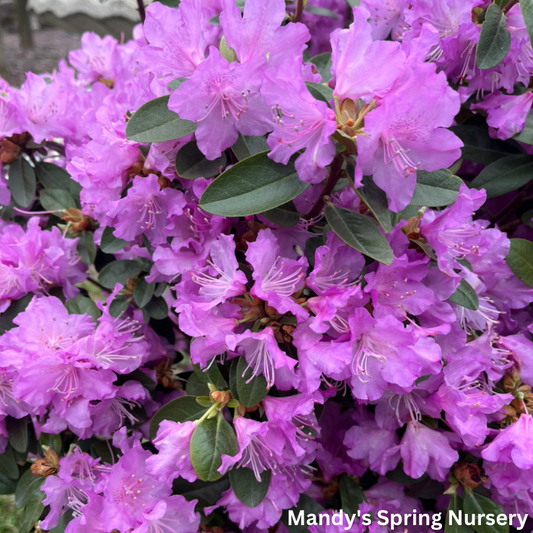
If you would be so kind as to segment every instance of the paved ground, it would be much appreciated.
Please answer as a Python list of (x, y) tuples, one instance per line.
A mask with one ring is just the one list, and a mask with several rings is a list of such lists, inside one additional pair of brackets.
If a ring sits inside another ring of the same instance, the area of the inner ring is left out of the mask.
[(59, 60), (67, 57), (69, 51), (79, 48), (80, 44), (80, 36), (68, 33), (62, 30), (49, 30), (34, 31), (34, 50), (23, 50), (19, 48), (18, 34), (3, 32), (3, 41), (7, 65), (10, 73), (9, 83), (15, 86), (19, 86), (24, 82), (25, 72), (30, 71), (37, 73), (45, 73), (52, 72), (57, 66)]

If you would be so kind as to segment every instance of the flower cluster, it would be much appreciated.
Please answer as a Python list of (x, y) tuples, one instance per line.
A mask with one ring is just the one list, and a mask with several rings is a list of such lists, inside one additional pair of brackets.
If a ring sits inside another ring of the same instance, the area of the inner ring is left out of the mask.
[[(292, 531), (288, 510), (311, 511), (305, 524), (311, 533), (339, 533), (345, 529), (330, 520), (336, 508), (357, 509), (350, 532), (386, 533), (388, 525), (362, 519), (380, 512), (423, 513), (438, 521), (440, 512), (475, 505), (493, 513), (533, 514), (533, 312), (532, 92), (533, 52), (529, 38), (533, 24), (519, 2), (364, 0), (352, 10), (344, 0), (245, 0), (182, 0), (177, 9), (153, 2), (128, 43), (85, 33), (78, 49), (50, 75), (30, 74), (19, 90), (0, 80), (0, 437), (1, 483), (17, 483), (17, 504), (24, 508), (23, 530), (115, 533)], [(428, 528), (413, 522), (408, 531), (427, 533)]]

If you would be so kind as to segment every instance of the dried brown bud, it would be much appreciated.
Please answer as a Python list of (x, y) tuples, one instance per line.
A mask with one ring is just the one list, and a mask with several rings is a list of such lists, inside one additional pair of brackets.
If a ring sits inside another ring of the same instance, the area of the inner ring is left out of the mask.
[(59, 458), (56, 452), (50, 448), (45, 449), (45, 458), (41, 459), (37, 459), (31, 467), (31, 471), (35, 476), (40, 477), (47, 477), (56, 474), (59, 470)]
[(158, 184), (161, 190), (172, 187), (172, 183), (168, 178), (161, 176), (158, 179)]
[(0, 141), (0, 162), (4, 164), (10, 164), (14, 162), (18, 157), (21, 150), (19, 146), (7, 139), (3, 139), (5, 140)]
[(210, 393), (211, 398), (216, 402), (221, 403), (223, 407), (224, 406), (229, 402), (231, 398), (228, 392), (222, 391), (215, 391)]
[(136, 285), (138, 280), (134, 278), (128, 278), (126, 282), (126, 286), (128, 290), (133, 291)]
[(474, 488), (478, 486), (485, 481), (483, 477), (478, 466), (472, 463), (456, 463), (454, 466), (453, 473), (454, 477), (465, 487)]

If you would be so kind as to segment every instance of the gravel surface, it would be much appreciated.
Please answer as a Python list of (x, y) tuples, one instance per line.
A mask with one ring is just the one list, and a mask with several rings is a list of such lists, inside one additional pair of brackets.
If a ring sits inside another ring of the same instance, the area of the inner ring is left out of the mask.
[(80, 48), (80, 36), (68, 33), (62, 30), (40, 30), (33, 32), (34, 44), (34, 50), (23, 50), (19, 47), (18, 34), (3, 32), (3, 42), (10, 76), (9, 83), (14, 86), (19, 86), (25, 81), (25, 72), (30, 71), (37, 73), (51, 73), (57, 66), (59, 61), (67, 57), (69, 51)]

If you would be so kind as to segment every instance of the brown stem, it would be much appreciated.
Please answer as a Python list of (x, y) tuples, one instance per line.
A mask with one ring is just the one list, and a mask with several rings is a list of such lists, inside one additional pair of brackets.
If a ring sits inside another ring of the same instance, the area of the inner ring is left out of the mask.
[(303, 13), (304, 7), (304, 0), (297, 0), (296, 10), (295, 13), (294, 18), (294, 22), (300, 22)]
[(144, 23), (145, 21), (146, 16), (144, 2), (143, 4), (143, 0), (137, 0), (139, 15), (140, 15), (141, 23)]
[(329, 173), (327, 177), (319, 197), (309, 212), (303, 217), (308, 220), (309, 220), (314, 218), (320, 214), (325, 204), (325, 197), (331, 194), (340, 177), (341, 172), (344, 159), (341, 153), (336, 155), (331, 164)]
[(499, 230), (502, 232), (506, 233), (510, 231), (514, 231), (516, 228), (522, 224), (522, 221), (519, 219), (512, 221), (505, 224), (501, 226), (499, 226)]
[(507, 13), (512, 7), (518, 3), (519, 3), (519, 0), (510, 0), (504, 8), (502, 9), (503, 13)]

